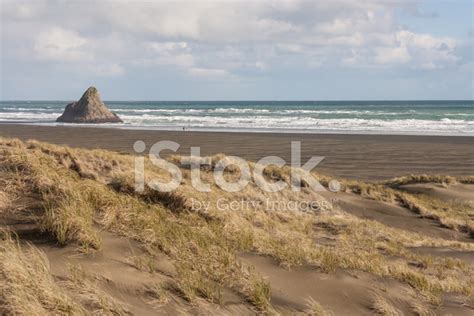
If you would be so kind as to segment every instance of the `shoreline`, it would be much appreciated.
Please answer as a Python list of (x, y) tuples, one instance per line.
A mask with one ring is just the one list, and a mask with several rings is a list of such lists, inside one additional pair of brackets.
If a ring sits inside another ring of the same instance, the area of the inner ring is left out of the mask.
[(7, 121), (0, 121), (0, 125), (20, 125), (31, 126), (54, 127), (81, 128), (94, 128), (113, 129), (126, 130), (149, 131), (182, 132), (184, 127), (186, 132), (225, 133), (239, 133), (262, 134), (274, 134), (321, 135), (353, 135), (362, 136), (366, 135), (385, 136), (430, 136), (441, 137), (445, 136), (450, 137), (474, 137), (474, 133), (449, 133), (441, 132), (437, 133), (429, 132), (424, 133), (420, 132), (381, 131), (369, 130), (360, 131), (358, 130), (336, 130), (322, 129), (318, 130), (314, 129), (292, 129), (254, 128), (229, 128), (195, 127), (179, 126), (180, 127), (160, 126), (151, 126), (110, 124), (86, 124), (60, 123), (47, 121), (43, 122)]
[[(219, 153), (236, 156), (255, 161), (270, 155), (281, 157), (289, 162), (291, 157), (290, 147), (291, 141), (301, 141), (301, 156), (303, 165), (311, 156), (324, 156), (324, 160), (314, 170), (335, 177), (375, 181), (384, 180), (411, 174), (438, 174), (456, 176), (471, 175), (474, 169), (474, 137), (446, 136), (374, 135), (334, 134), (258, 133), (174, 131), (148, 130), (73, 126), (47, 126), (16, 124), (0, 124), (0, 136), (25, 140), (30, 139), (74, 147), (105, 149), (114, 151), (134, 154), (133, 143), (138, 140), (144, 141), (148, 150), (153, 143), (163, 140), (175, 141), (181, 145), (176, 154), (189, 155), (191, 146), (201, 146), (201, 155), (213, 155)], [(176, 153), (164, 152), (164, 156)]]

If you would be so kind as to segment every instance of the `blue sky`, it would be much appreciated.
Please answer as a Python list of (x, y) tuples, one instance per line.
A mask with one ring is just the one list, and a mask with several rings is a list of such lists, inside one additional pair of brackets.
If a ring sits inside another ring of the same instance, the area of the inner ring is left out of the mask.
[(42, 0), (30, 1), (1, 0), (1, 84), (0, 99), (5, 100), (76, 100), (89, 85), (97, 86), (105, 100), (291, 100), (414, 99), (473, 99), (473, 2), (464, 0), (452, 1), (415, 1), (409, 0), (387, 1), (302, 1), (296, 0), (228, 1), (82, 1)]

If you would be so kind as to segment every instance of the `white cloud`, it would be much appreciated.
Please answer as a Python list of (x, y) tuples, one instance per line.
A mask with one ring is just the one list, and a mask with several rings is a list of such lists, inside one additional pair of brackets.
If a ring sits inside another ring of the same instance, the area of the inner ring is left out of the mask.
[(406, 46), (402, 46), (398, 47), (380, 47), (375, 49), (375, 62), (379, 64), (404, 64), (410, 61), (411, 57), (408, 51)]
[(34, 51), (39, 58), (51, 60), (60, 62), (65, 61), (74, 61), (88, 59), (92, 57), (90, 53), (86, 48), (88, 41), (87, 39), (81, 36), (76, 32), (57, 27), (53, 27), (39, 34), (34, 45)]
[(414, 46), (423, 49), (439, 49), (445, 47), (445, 49), (451, 50), (455, 44), (455, 40), (448, 38), (437, 38), (431, 35), (427, 34), (418, 34), (405, 30), (396, 33), (396, 39), (401, 43)]
[(20, 2), (16, 8), (16, 12), (15, 12), (19, 18), (30, 18), (34, 16), (34, 12), (35, 12), (34, 8), (25, 4), (21, 4)]
[(264, 62), (260, 61), (258, 61), (255, 63), (255, 67), (260, 70), (263, 71), (268, 69), (268, 65)]
[(318, 32), (332, 34), (346, 34), (352, 31), (353, 27), (353, 24), (351, 19), (340, 19), (336, 18), (335, 20), (328, 22), (323, 23), (316, 25), (315, 30)]
[(106, 64), (102, 65), (98, 65), (90, 66), (88, 67), (90, 71), (91, 71), (98, 76), (110, 77), (123, 75), (125, 72), (124, 68), (118, 64)]
[(195, 64), (194, 57), (190, 54), (180, 54), (176, 55), (171, 55), (159, 56), (151, 58), (147, 58), (138, 60), (133, 64), (143, 65), (150, 66), (148, 65), (169, 66), (176, 66), (186, 68), (193, 66)]
[(374, 60), (378, 64), (383, 64), (387, 65), (394, 64), (409, 64), (411, 68), (427, 69), (425, 70), (440, 68), (453, 63), (458, 59), (455, 54), (456, 41), (450, 38), (440, 38), (432, 36), (428, 34), (419, 34), (405, 30), (401, 30), (394, 33), (391, 41), (385, 41), (386, 46), (374, 48), (375, 53)]
[(195, 63), (195, 59), (191, 52), (189, 45), (185, 42), (172, 42), (169, 41), (165, 42), (149, 42), (144, 45), (152, 53), (149, 57), (138, 60), (136, 64), (149, 65), (158, 65), (165, 66), (169, 65), (181, 67), (186, 68), (192, 67)]
[(390, 1), (367, 0), (362, 2), (343, 0), (325, 2), (300, 0), (229, 1), (214, 1), (201, 2), (193, 1), (155, 1), (151, 2), (137, 1), (58, 2), (46, 0), (19, 4), (14, 1), (5, 1), (5, 12), (2, 16), (2, 26), (7, 30), (2, 40), (11, 51), (18, 50), (25, 59), (35, 58), (51, 62), (80, 64), (86, 66), (97, 63), (95, 74), (121, 75), (131, 67), (145, 66), (162, 67), (175, 67), (178, 72), (201, 76), (231, 75), (237, 73), (267, 70), (282, 67), (286, 70), (294, 68), (305, 69), (327, 65), (342, 67), (400, 67), (428, 69), (440, 68), (455, 64), (460, 59), (455, 53), (459, 43), (451, 38), (418, 33), (409, 30), (397, 21), (396, 8), (414, 7), (410, 0)]
[(299, 44), (289, 43), (280, 43), (276, 45), (277, 49), (278, 49), (283, 52), (288, 53), (300, 53), (304, 52), (304, 48), (303, 46)]
[(193, 75), (192, 76), (210, 79), (213, 78), (219, 78), (226, 77), (230, 76), (229, 72), (224, 69), (220, 69), (202, 68), (193, 68), (189, 69), (189, 74)]
[(446, 65), (452, 64), (458, 60), (458, 58), (455, 54), (455, 50), (457, 45), (456, 40), (444, 37), (437, 37), (427, 34), (418, 34), (408, 31), (401, 31), (396, 33), (396, 37), (400, 44), (409, 48), (412, 52), (418, 62), (414, 66), (426, 69), (441, 68)]
[(176, 51), (187, 51), (188, 49), (188, 44), (185, 42), (150, 42), (149, 45), (151, 49), (158, 53), (168, 53)]

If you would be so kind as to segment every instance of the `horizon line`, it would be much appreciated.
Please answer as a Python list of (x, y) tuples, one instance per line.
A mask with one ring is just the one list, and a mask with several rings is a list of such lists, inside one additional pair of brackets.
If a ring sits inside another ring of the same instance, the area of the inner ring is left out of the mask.
[[(300, 99), (250, 99), (214, 99), (216, 100), (208, 99), (183, 100), (175, 99), (164, 100), (152, 99), (121, 99), (123, 100), (118, 99), (102, 100), (104, 102), (363, 102), (367, 101), (374, 102), (409, 102), (413, 101), (418, 102), (434, 102), (452, 101), (461, 102), (474, 102), (474, 98), (472, 99), (318, 99)], [(0, 99), (0, 102), (20, 102), (24, 101), (29, 102), (68, 102), (80, 99), (81, 98), (75, 99)]]

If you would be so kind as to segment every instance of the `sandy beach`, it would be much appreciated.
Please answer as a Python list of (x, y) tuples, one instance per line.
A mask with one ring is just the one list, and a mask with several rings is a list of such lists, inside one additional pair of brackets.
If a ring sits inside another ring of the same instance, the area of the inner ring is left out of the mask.
[(69, 316), (101, 315), (120, 316), (190, 315), (243, 316), (474, 316), (474, 118), (473, 1), (345, 1), (272, 0), (268, 1), (23, 1), (1, 0), (0, 131), (0, 316), (60, 315)]
[(434, 174), (460, 176), (472, 174), (474, 170), (474, 137), (438, 136), (355, 135), (317, 134), (289, 134), (202, 132), (182, 132), (81, 127), (39, 126), (12, 124), (0, 124), (0, 136), (18, 138), (24, 140), (31, 139), (80, 148), (98, 148), (133, 154), (133, 143), (138, 140), (143, 140), (148, 147), (158, 141), (167, 140), (175, 141), (181, 145), (178, 154), (189, 154), (190, 146), (200, 146), (202, 155), (213, 155), (219, 153), (236, 156), (255, 161), (265, 156), (274, 155), (290, 160), (290, 141), (301, 141), (302, 155), (303, 162), (312, 156), (324, 156), (325, 158), (315, 170), (336, 177), (366, 180), (384, 180), (410, 174)]

